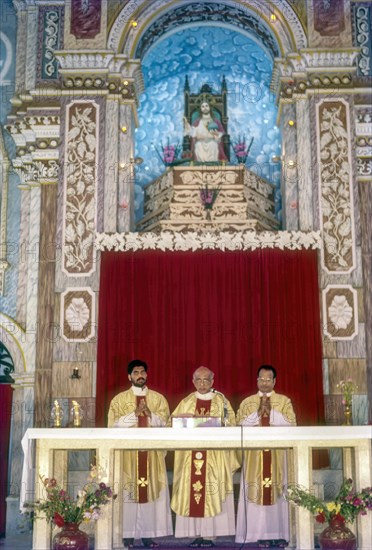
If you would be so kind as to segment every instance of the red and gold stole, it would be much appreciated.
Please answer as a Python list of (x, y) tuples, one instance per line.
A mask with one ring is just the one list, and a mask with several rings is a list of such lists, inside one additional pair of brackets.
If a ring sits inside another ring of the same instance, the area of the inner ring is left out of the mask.
[[(262, 503), (264, 506), (273, 504), (272, 495), (272, 457), (271, 450), (266, 449), (262, 451)], [(261, 416), (261, 426), (270, 426), (270, 416)]]
[[(191, 451), (191, 465), (190, 488), (190, 506), (189, 517), (204, 517), (206, 475), (207, 455), (207, 451), (203, 450)], [(210, 414), (211, 400), (205, 400), (197, 399), (194, 416), (209, 416)]]
[[(137, 451), (137, 475), (138, 497), (138, 503), (147, 503), (148, 501), (148, 451)], [(148, 417), (143, 413), (138, 416), (138, 427), (148, 427)], [(141, 401), (146, 400), (146, 396), (136, 396), (136, 402), (137, 408)]]

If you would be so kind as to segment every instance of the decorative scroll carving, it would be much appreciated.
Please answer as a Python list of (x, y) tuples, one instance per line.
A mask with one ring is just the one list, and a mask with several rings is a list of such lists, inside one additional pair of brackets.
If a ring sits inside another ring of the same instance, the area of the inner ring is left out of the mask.
[(349, 285), (329, 285), (323, 291), (323, 305), (324, 333), (332, 340), (351, 340), (358, 334), (358, 317), (357, 294), (356, 290)]
[(322, 259), (325, 269), (331, 272), (338, 272), (349, 273), (355, 266), (353, 200), (351, 173), (349, 131), (349, 114), (348, 105), (342, 100), (337, 101), (323, 100), (317, 107), (317, 126), (319, 149), (319, 185), (321, 226), (323, 230), (323, 240)]
[(94, 271), (94, 249), (93, 245), (96, 215), (96, 204), (95, 193), (97, 182), (98, 119), (99, 113), (99, 106), (95, 102), (85, 101), (77, 101), (69, 104), (66, 111), (65, 162), (66, 169), (64, 175), (64, 210), (63, 243), (64, 248), (63, 261), (63, 269), (70, 275), (86, 275)]
[(357, 158), (357, 174), (359, 179), (365, 178), (370, 179), (372, 175), (372, 107), (369, 105), (355, 105), (355, 124), (356, 142), (357, 146), (355, 150)]
[(53, 52), (61, 48), (63, 40), (63, 9), (55, 6), (51, 8), (40, 7), (39, 18), (39, 35), (38, 66), (40, 72), (39, 77), (42, 80), (52, 80), (58, 78), (58, 62)]
[(47, 159), (36, 161), (32, 159), (28, 154), (24, 156), (15, 158), (13, 161), (13, 168), (15, 173), (17, 173), (22, 183), (27, 185), (34, 184), (38, 184), (57, 183), (59, 171), (59, 163), (55, 160), (47, 160)]
[(232, 170), (226, 169), (222, 170), (216, 169), (212, 171), (201, 168), (202, 169), (198, 169), (190, 171), (186, 170), (180, 173), (179, 177), (180, 177), (182, 184), (187, 185), (199, 186), (208, 185), (213, 187), (218, 185), (222, 183), (231, 184), (232, 185), (237, 182), (238, 173)]
[(80, 288), (68, 289), (61, 294), (61, 323), (63, 338), (69, 341), (88, 341), (94, 336), (95, 316), (95, 295), (91, 288), (87, 287)]
[(358, 176), (367, 177), (372, 175), (372, 160), (370, 159), (366, 159), (358, 158), (357, 161), (357, 170)]
[(57, 183), (59, 173), (60, 117), (56, 115), (44, 115), (36, 114), (31, 116), (27, 115), (18, 119), (11, 125), (7, 126), (8, 131), (11, 135), (16, 145), (16, 156), (12, 162), (14, 170), (19, 176), (22, 183), (27, 185), (32, 184)]
[(364, 77), (371, 76), (372, 72), (372, 39), (371, 34), (372, 8), (370, 2), (366, 3), (353, 4), (353, 37), (354, 45), (360, 47), (360, 54), (357, 61), (358, 73)]
[(258, 233), (254, 231), (220, 232), (190, 232), (182, 233), (170, 231), (165, 231), (158, 234), (149, 232), (145, 233), (131, 233), (111, 234), (97, 233), (95, 244), (97, 249), (102, 251), (106, 250), (123, 251), (131, 250), (135, 251), (149, 249), (167, 251), (208, 249), (231, 250), (254, 250), (262, 248), (273, 248), (295, 250), (304, 249), (320, 249), (321, 240), (319, 232), (293, 232), (286, 231), (272, 232), (266, 231)]

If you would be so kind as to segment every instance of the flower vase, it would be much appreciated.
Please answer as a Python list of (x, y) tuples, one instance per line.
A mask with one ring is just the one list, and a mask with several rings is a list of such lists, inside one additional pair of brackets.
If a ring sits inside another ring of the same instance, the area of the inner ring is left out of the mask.
[(62, 528), (53, 538), (53, 550), (89, 550), (89, 538), (87, 534), (79, 529), (79, 523), (66, 523)]
[(357, 550), (357, 542), (354, 533), (347, 527), (342, 519), (336, 518), (337, 519), (330, 519), (329, 526), (320, 533), (318, 541), (321, 549), (324, 550)]
[(207, 221), (211, 221), (211, 213), (209, 208), (207, 208), (206, 211), (206, 219)]
[(344, 407), (344, 418), (345, 420), (344, 425), (352, 425), (352, 410), (351, 405), (345, 404)]

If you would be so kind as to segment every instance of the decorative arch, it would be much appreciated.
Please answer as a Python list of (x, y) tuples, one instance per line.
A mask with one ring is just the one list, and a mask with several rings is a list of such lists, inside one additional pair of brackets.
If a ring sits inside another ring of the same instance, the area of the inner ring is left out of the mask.
[(26, 332), (15, 322), (11, 318), (4, 314), (0, 313), (0, 341), (7, 349), (12, 359), (14, 366), (14, 370), (12, 375), (19, 376), (25, 375), (27, 372), (26, 350), (24, 345), (26, 341)]
[[(171, 32), (175, 32), (182, 26), (204, 22), (223, 24), (243, 30), (260, 42), (271, 54), (273, 58), (282, 57), (291, 52), (298, 51), (307, 47), (307, 39), (300, 20), (293, 9), (286, 0), (276, 0), (275, 5), (255, 0), (235, 0), (197, 2), (193, 0), (185, 0), (175, 7), (171, 0), (155, 0), (150, 3), (145, 0), (130, 0), (121, 11), (112, 26), (108, 39), (108, 48), (119, 53), (123, 53), (131, 58), (141, 58), (156, 40)], [(275, 22), (270, 18), (275, 15)], [(137, 26), (132, 26), (135, 20)]]

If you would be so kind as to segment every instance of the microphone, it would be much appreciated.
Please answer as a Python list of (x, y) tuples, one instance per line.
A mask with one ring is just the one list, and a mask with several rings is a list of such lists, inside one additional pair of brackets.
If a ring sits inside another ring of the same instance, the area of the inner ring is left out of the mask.
[(218, 395), (220, 395), (223, 399), (223, 423), (225, 427), (228, 425), (228, 415), (227, 400), (224, 394), (214, 388), (213, 387), (210, 391), (215, 394)]
[(225, 397), (223, 393), (219, 391), (214, 388), (213, 387), (210, 391), (213, 393), (221, 395), (224, 399)]

